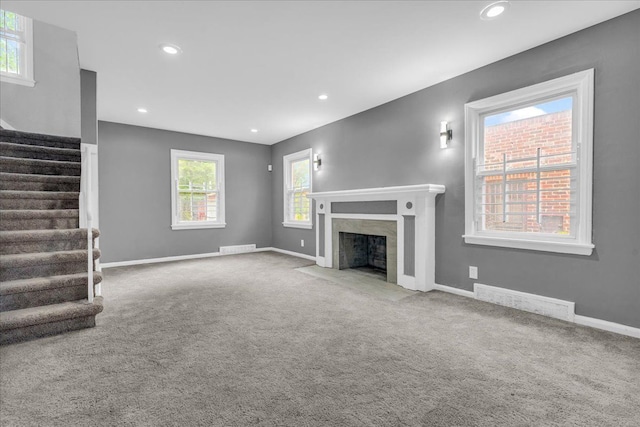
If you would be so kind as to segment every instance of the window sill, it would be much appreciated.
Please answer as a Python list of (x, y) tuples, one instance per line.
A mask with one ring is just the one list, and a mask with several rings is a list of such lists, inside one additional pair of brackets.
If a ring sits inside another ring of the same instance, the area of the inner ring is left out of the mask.
[(307, 229), (313, 229), (313, 225), (310, 221), (309, 223), (303, 222), (284, 222), (282, 223), (284, 227), (294, 228)]
[(23, 78), (4, 75), (0, 75), (0, 81), (7, 83), (21, 85), (29, 87), (35, 87), (36, 82), (32, 79), (28, 78)]
[(222, 228), (226, 228), (226, 223), (202, 223), (200, 224), (172, 224), (171, 226), (172, 230), (180, 230), (199, 229)]
[(520, 249), (540, 251), (558, 253), (590, 256), (595, 246), (589, 243), (562, 242), (552, 241), (544, 241), (509, 238), (488, 236), (468, 235), (463, 235), (465, 243), (472, 244), (499, 247)]

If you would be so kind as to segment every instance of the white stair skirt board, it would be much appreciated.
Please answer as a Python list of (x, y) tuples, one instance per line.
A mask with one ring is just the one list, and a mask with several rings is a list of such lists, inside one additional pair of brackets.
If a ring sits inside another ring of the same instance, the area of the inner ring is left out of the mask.
[[(510, 307), (523, 310), (523, 302), (525, 301), (537, 304), (542, 301), (544, 305), (549, 302), (553, 308), (554, 303), (559, 303), (559, 306), (555, 306), (555, 310), (562, 310), (558, 307), (565, 304), (566, 310), (570, 310), (570, 313), (574, 313), (574, 303), (572, 302), (555, 299), (496, 287), (479, 284), (474, 284), (474, 292), (439, 284), (435, 284), (435, 290), (441, 291), (497, 304), (497, 301), (491, 301), (478, 297), (477, 291), (479, 286), (493, 290), (498, 290), (497, 294), (509, 294), (513, 297), (521, 298), (519, 306), (507, 305)], [(590, 327), (636, 338), (640, 338), (640, 328), (636, 328), (621, 324), (590, 317), (572, 314), (567, 318), (558, 317), (559, 319), (564, 320), (584, 326)], [(531, 311), (537, 314), (548, 315), (548, 314)], [(489, 296), (485, 292), (484, 296)], [(535, 300), (535, 302), (530, 301)]]
[(16, 130), (15, 128), (8, 123), (2, 119), (0, 119), (0, 125), (3, 129), (8, 130)]
[(248, 245), (220, 246), (220, 255), (234, 254), (252, 252), (256, 250), (256, 244), (249, 244)]

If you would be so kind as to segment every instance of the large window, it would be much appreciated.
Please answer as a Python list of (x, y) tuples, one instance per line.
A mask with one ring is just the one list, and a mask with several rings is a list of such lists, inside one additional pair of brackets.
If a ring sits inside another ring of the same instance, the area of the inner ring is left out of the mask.
[(224, 155), (176, 150), (171, 150), (172, 200), (172, 229), (217, 228), (225, 227), (224, 178)]
[(312, 228), (311, 211), (311, 200), (307, 195), (312, 191), (311, 156), (311, 148), (298, 152), (283, 157), (284, 178), (284, 220), (283, 225), (287, 227)]
[(594, 247), (591, 241), (593, 69), (511, 92), (465, 104), (466, 134), (466, 216), (465, 243), (588, 255)]
[(12, 12), (4, 10), (0, 10), (0, 79), (5, 82), (25, 85), (30, 86), (34, 86), (33, 73), (33, 51), (32, 20)]

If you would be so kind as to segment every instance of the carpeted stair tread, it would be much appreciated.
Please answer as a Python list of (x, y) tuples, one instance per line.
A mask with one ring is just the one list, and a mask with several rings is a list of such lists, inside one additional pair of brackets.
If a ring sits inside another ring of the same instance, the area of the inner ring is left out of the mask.
[(11, 219), (20, 219), (22, 220), (31, 219), (66, 218), (77, 218), (79, 215), (79, 209), (60, 209), (58, 210), (0, 210), (0, 220)]
[(7, 210), (32, 210), (67, 209), (75, 209), (79, 208), (79, 192), (34, 191), (0, 190), (0, 209)]
[(0, 141), (20, 144), (53, 147), (76, 149), (80, 149), (81, 138), (57, 136), (32, 133), (10, 130), (0, 129)]
[(45, 175), (18, 173), (0, 172), (0, 190), (27, 191), (67, 191), (80, 192), (80, 176), (50, 175)]
[[(8, 244), (13, 242), (28, 241), (57, 240), (86, 239), (87, 229), (85, 228), (78, 228), (74, 229), (46, 230), (26, 230), (4, 231), (0, 231), (0, 243), (4, 244)], [(94, 239), (100, 236), (99, 230), (94, 228), (92, 231), (92, 235)]]
[(55, 175), (80, 176), (81, 172), (81, 163), (77, 162), (62, 161), (19, 158), (0, 156), (0, 167), (4, 172), (19, 173), (32, 173), (44, 175)]
[(26, 158), (46, 160), (81, 162), (81, 153), (79, 149), (62, 148), (20, 144), (8, 142), (0, 142), (0, 155), (4, 157)]
[(65, 229), (78, 228), (79, 224), (79, 209), (59, 209), (37, 210), (37, 209), (23, 210), (17, 209), (5, 210), (0, 210), (0, 230), (30, 230), (53, 229)]
[[(85, 228), (76, 228), (72, 229), (62, 229), (22, 230), (0, 231), (0, 255), (24, 253), (31, 253), (49, 251), (63, 251), (81, 249), (86, 249), (87, 245), (87, 232)], [(92, 239), (99, 237), (99, 231), (93, 228)]]
[(86, 300), (82, 300), (29, 308), (4, 312), (0, 312), (0, 331), (4, 332), (10, 330), (32, 326), (83, 317), (94, 316), (103, 311), (102, 297), (95, 297), (93, 303), (90, 303)]
[[(27, 292), (32, 292), (69, 287), (76, 286), (87, 286), (87, 272), (79, 273), (64, 275), (31, 278), (0, 282), (0, 296), (3, 296)], [(103, 277), (101, 272), (93, 271), (94, 285), (101, 282)]]
[(0, 199), (39, 199), (43, 200), (62, 199), (78, 199), (79, 195), (79, 192), (67, 192), (45, 191), (28, 191), (0, 190)]
[[(4, 270), (7, 269), (25, 267), (37, 265), (43, 265), (64, 263), (81, 262), (87, 260), (87, 250), (73, 250), (71, 251), (43, 252), (24, 254), (10, 254), (0, 256), (0, 269)], [(93, 252), (93, 258), (96, 259), (100, 257), (100, 250), (94, 247)]]

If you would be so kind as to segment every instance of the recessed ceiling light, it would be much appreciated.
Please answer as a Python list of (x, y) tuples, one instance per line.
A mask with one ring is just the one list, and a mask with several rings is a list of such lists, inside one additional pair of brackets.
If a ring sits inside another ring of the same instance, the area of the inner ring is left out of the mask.
[(161, 44), (160, 47), (162, 50), (164, 52), (171, 55), (175, 55), (181, 53), (182, 49), (178, 46), (171, 44), (170, 44), (164, 43), (166, 44)]
[(502, 1), (498, 1), (490, 4), (481, 10), (480, 15), (481, 19), (486, 20), (490, 20), (495, 18), (499, 16), (505, 12), (509, 8), (510, 4), (508, 1), (504, 0)]
[(145, 108), (139, 108), (136, 110), (140, 113), (146, 113), (149, 111)]
[(257, 133), (258, 131), (258, 129), (251, 129), (252, 134), (253, 133)]
[(322, 94), (318, 96), (318, 99), (321, 100), (326, 100), (328, 99), (328, 95), (326, 94)]

